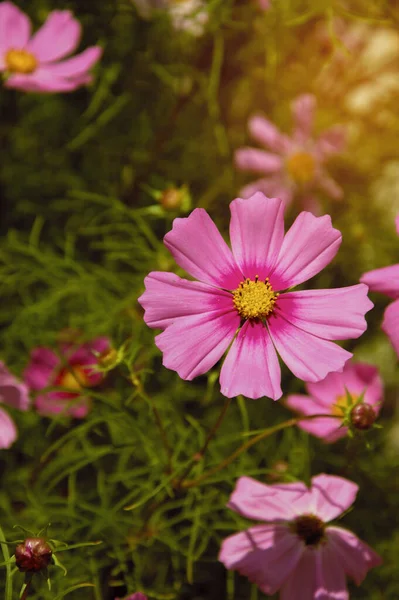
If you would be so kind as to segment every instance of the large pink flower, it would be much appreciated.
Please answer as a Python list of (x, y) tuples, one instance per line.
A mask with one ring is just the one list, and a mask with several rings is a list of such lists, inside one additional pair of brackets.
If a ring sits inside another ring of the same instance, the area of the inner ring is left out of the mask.
[[(399, 264), (392, 265), (367, 272), (362, 276), (361, 281), (367, 284), (372, 291), (379, 292), (395, 300), (395, 301), (388, 305), (385, 311), (382, 326), (383, 331), (387, 334), (399, 358)], [(396, 218), (396, 229), (399, 236), (399, 214)]]
[(145, 321), (151, 327), (166, 330), (155, 338), (157, 346), (163, 353), (163, 365), (174, 370), (184, 379), (189, 380), (208, 371), (230, 347), (220, 375), (221, 390), (228, 398), (242, 394), (250, 398), (266, 396), (276, 399), (282, 395), (280, 369), (276, 350), (296, 377), (313, 382), (323, 379), (329, 372), (341, 370), (351, 354), (330, 341), (358, 337), (367, 329), (364, 314), (373, 306), (367, 296), (367, 287), (362, 284), (344, 288), (328, 290), (313, 290), (279, 293), (304, 282), (318, 273), (333, 259), (341, 243), (341, 233), (333, 228), (329, 216), (318, 217), (302, 211), (284, 237), (283, 203), (279, 198), (268, 199), (260, 192), (247, 200), (235, 199), (230, 206), (232, 216), (230, 225), (231, 251), (204, 209), (195, 209), (188, 218), (175, 218), (172, 230), (163, 239), (179, 266), (200, 281), (189, 281), (171, 273), (154, 272), (145, 278), (146, 291), (139, 300), (145, 310)]
[(94, 368), (98, 362), (98, 354), (103, 354), (111, 347), (108, 338), (100, 337), (88, 343), (80, 345), (64, 344), (60, 347), (60, 355), (49, 348), (41, 347), (35, 348), (31, 354), (31, 360), (24, 373), (24, 380), (31, 389), (40, 391), (50, 387), (61, 387), (61, 390), (46, 391), (36, 397), (35, 404), (37, 411), (44, 415), (52, 415), (62, 413), (78, 418), (84, 418), (88, 412), (90, 407), (89, 399), (84, 396), (84, 389), (98, 385), (103, 379), (103, 374)]
[(5, 72), (7, 76), (5, 86), (31, 92), (69, 92), (91, 81), (90, 69), (100, 58), (102, 51), (99, 46), (92, 46), (72, 58), (65, 59), (78, 45), (81, 34), (81, 27), (70, 11), (52, 11), (43, 26), (31, 37), (31, 23), (27, 15), (10, 1), (0, 2), (0, 71)]
[(293, 103), (292, 108), (295, 125), (291, 138), (281, 133), (271, 122), (262, 116), (253, 116), (248, 123), (250, 134), (255, 141), (272, 151), (267, 151), (249, 147), (238, 149), (235, 154), (235, 165), (241, 170), (263, 175), (263, 177), (244, 187), (240, 193), (245, 198), (249, 197), (257, 191), (261, 191), (267, 195), (281, 197), (288, 205), (296, 194), (300, 195), (305, 208), (318, 211), (318, 202), (313, 192), (318, 188), (334, 199), (341, 199), (343, 194), (342, 190), (325, 170), (325, 163), (329, 157), (342, 151), (345, 145), (345, 130), (339, 125), (327, 130), (316, 139), (312, 135), (316, 99), (312, 94), (300, 95)]
[(237, 570), (258, 586), (264, 594), (273, 595), (280, 589), (280, 600), (349, 600), (349, 595), (346, 586), (346, 576), (350, 576), (359, 586), (370, 568), (381, 564), (381, 559), (371, 548), (346, 529), (327, 524), (349, 508), (355, 500), (358, 489), (356, 484), (340, 477), (321, 474), (313, 478), (310, 490), (301, 482), (294, 483), (266, 485), (248, 477), (240, 477), (228, 504), (229, 508), (250, 519), (265, 522), (229, 537), (223, 542), (219, 558), (226, 568)]
[(376, 367), (363, 363), (355, 363), (349, 360), (346, 364), (342, 373), (331, 373), (322, 381), (315, 383), (307, 383), (306, 388), (309, 395), (289, 395), (286, 402), (289, 407), (307, 416), (319, 414), (334, 415), (334, 418), (317, 418), (305, 421), (301, 421), (298, 425), (304, 430), (330, 443), (347, 435), (348, 428), (341, 425), (349, 409), (347, 394), (348, 392), (354, 405), (361, 397), (363, 402), (374, 415), (374, 419), (378, 414), (381, 406), (383, 391), (383, 383)]
[[(28, 389), (26, 385), (9, 372), (4, 363), (0, 360), (0, 403), (25, 412), (29, 407), (30, 401)], [(17, 431), (13, 421), (6, 411), (0, 408), (0, 449), (8, 448), (13, 444), (17, 437)]]

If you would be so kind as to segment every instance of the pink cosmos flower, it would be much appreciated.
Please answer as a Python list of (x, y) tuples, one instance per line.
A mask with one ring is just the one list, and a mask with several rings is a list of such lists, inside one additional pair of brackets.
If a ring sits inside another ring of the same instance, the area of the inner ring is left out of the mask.
[(102, 50), (99, 46), (92, 46), (72, 58), (64, 58), (72, 53), (78, 45), (81, 34), (81, 25), (68, 10), (61, 11), (55, 10), (50, 13), (45, 24), (31, 37), (31, 23), (27, 15), (10, 1), (0, 2), (0, 71), (5, 72), (7, 77), (5, 85), (11, 88), (15, 88), (30, 92), (68, 92), (88, 83), (92, 80), (89, 70), (100, 58)]
[(228, 397), (243, 395), (253, 399), (265, 396), (277, 399), (282, 395), (280, 368), (276, 350), (295, 376), (306, 381), (315, 382), (325, 378), (330, 371), (341, 371), (351, 354), (330, 341), (358, 337), (367, 329), (364, 314), (373, 306), (367, 296), (367, 287), (362, 284), (338, 289), (281, 292), (306, 281), (321, 271), (335, 257), (341, 242), (341, 233), (333, 228), (329, 216), (318, 217), (302, 211), (284, 237), (284, 203), (279, 198), (268, 199), (259, 191), (248, 200), (236, 199), (230, 205), (231, 214), (230, 235), (232, 251), (227, 245), (204, 209), (196, 208), (188, 218), (175, 218), (172, 230), (164, 238), (165, 245), (170, 250), (178, 265), (200, 281), (188, 281), (172, 273), (152, 272), (145, 279), (146, 290), (139, 300), (145, 311), (145, 321), (151, 327), (166, 330), (155, 338), (155, 343), (163, 353), (163, 366), (176, 371), (184, 379), (189, 380), (208, 371), (229, 350), (220, 373), (221, 392)]
[(321, 474), (312, 478), (310, 490), (301, 482), (294, 483), (266, 485), (248, 477), (240, 477), (227, 506), (247, 518), (265, 522), (229, 537), (223, 542), (219, 558), (226, 568), (237, 570), (258, 586), (264, 594), (273, 595), (280, 589), (280, 600), (349, 600), (349, 595), (346, 586), (346, 575), (352, 577), (358, 586), (371, 568), (382, 563), (381, 558), (367, 545), (346, 529), (328, 524), (351, 506), (355, 499), (358, 489), (356, 484), (340, 477)]
[[(4, 363), (0, 360), (0, 402), (6, 405), (19, 410), (25, 411), (29, 408), (30, 400), (27, 386), (16, 378), (9, 372)], [(13, 421), (6, 411), (0, 408), (0, 449), (8, 448), (14, 443), (17, 437), (17, 431)]]
[(364, 363), (348, 361), (341, 373), (331, 373), (322, 381), (315, 383), (307, 383), (306, 388), (309, 395), (289, 395), (286, 402), (289, 408), (299, 411), (302, 415), (331, 414), (334, 418), (317, 418), (307, 421), (303, 421), (298, 424), (300, 428), (330, 443), (346, 436), (349, 428), (341, 426), (348, 411), (347, 391), (351, 397), (353, 405), (360, 397), (367, 406), (372, 408), (375, 418), (378, 414), (381, 406), (383, 391), (383, 383), (377, 369), (373, 366)]
[[(387, 334), (399, 358), (399, 264), (392, 265), (367, 272), (361, 277), (361, 281), (367, 284), (372, 291), (383, 293), (394, 300), (385, 310), (382, 326), (383, 331)], [(399, 234), (399, 214), (395, 220), (398, 236)]]
[(60, 348), (60, 356), (50, 348), (40, 347), (34, 349), (31, 354), (31, 360), (24, 373), (24, 380), (31, 389), (40, 391), (50, 387), (59, 387), (63, 390), (46, 391), (38, 395), (35, 400), (35, 407), (40, 414), (51, 415), (62, 413), (70, 415), (76, 418), (84, 418), (88, 413), (90, 406), (90, 400), (84, 396), (84, 389), (98, 385), (103, 379), (103, 374), (95, 369), (98, 359), (98, 354), (103, 354), (111, 347), (108, 338), (100, 337), (91, 342), (77, 346), (70, 344), (63, 344)]
[(241, 170), (264, 175), (263, 177), (244, 187), (240, 193), (245, 199), (260, 190), (268, 196), (276, 196), (282, 198), (286, 204), (290, 203), (296, 193), (300, 195), (305, 207), (316, 213), (319, 204), (313, 194), (315, 189), (320, 188), (333, 199), (342, 199), (343, 191), (328, 174), (324, 166), (329, 157), (342, 151), (345, 145), (345, 130), (339, 125), (327, 130), (316, 139), (312, 135), (316, 98), (312, 95), (306, 94), (298, 97), (291, 105), (295, 124), (293, 133), (291, 137), (281, 133), (270, 121), (261, 116), (253, 116), (248, 123), (250, 134), (255, 141), (271, 150), (271, 152), (249, 147), (238, 149), (235, 154), (235, 165)]

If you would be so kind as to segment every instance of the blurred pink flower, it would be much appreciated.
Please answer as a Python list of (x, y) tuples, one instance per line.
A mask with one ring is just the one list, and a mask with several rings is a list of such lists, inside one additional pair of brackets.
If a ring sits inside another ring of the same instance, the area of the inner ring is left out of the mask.
[(230, 204), (231, 216), (230, 229), (231, 251), (204, 209), (196, 208), (188, 218), (175, 218), (172, 230), (163, 239), (179, 266), (200, 281), (188, 281), (172, 273), (152, 272), (145, 279), (146, 290), (139, 300), (145, 311), (145, 322), (151, 327), (166, 330), (155, 338), (155, 343), (163, 353), (163, 365), (175, 371), (184, 379), (189, 380), (208, 371), (230, 347), (220, 373), (221, 392), (228, 397), (242, 395), (253, 399), (265, 396), (277, 399), (282, 395), (280, 368), (276, 350), (296, 377), (313, 382), (323, 379), (330, 371), (341, 371), (352, 354), (330, 341), (359, 337), (367, 327), (364, 315), (373, 306), (367, 296), (367, 287), (362, 284), (339, 289), (306, 290), (278, 293), (306, 281), (321, 271), (335, 257), (341, 242), (341, 233), (333, 228), (329, 216), (318, 217), (302, 211), (284, 237), (284, 204), (279, 198), (268, 199), (259, 191), (248, 200), (236, 199)]
[[(144, 594), (140, 592), (137, 592), (125, 598), (124, 600), (148, 600), (147, 596)], [(115, 600), (120, 600), (119, 598), (115, 598)]]
[(356, 484), (340, 477), (321, 474), (312, 478), (310, 490), (301, 482), (294, 483), (266, 485), (248, 477), (240, 477), (227, 506), (247, 518), (265, 522), (229, 537), (223, 542), (219, 558), (226, 568), (237, 570), (258, 586), (264, 594), (273, 595), (280, 589), (280, 600), (292, 600), (296, 598), (303, 600), (349, 600), (345, 576), (351, 576), (358, 586), (371, 568), (381, 564), (381, 558), (367, 545), (346, 529), (327, 524), (349, 508), (355, 500), (358, 489)]
[[(395, 300), (385, 310), (382, 326), (383, 331), (387, 334), (399, 358), (399, 263), (393, 265), (373, 270), (366, 273), (361, 277), (361, 281), (368, 285), (371, 291), (380, 292)], [(399, 234), (399, 214), (395, 220), (398, 236)]]
[(110, 344), (108, 338), (100, 337), (91, 342), (79, 345), (63, 344), (60, 349), (61, 358), (51, 348), (39, 347), (34, 349), (31, 354), (31, 360), (24, 373), (24, 380), (31, 389), (40, 391), (50, 387), (59, 387), (64, 389), (57, 391), (47, 391), (37, 396), (35, 400), (35, 407), (40, 414), (51, 415), (62, 413), (70, 415), (76, 418), (84, 418), (88, 413), (90, 406), (89, 399), (84, 396), (84, 389), (98, 385), (103, 379), (103, 374), (94, 368), (99, 361), (95, 353), (102, 354), (109, 350)]
[[(27, 386), (16, 378), (9, 372), (4, 363), (0, 360), (0, 402), (6, 405), (19, 410), (25, 411), (29, 408), (30, 402), (29, 394)], [(9, 448), (17, 438), (17, 431), (13, 421), (6, 411), (0, 408), (0, 449)]]
[(259, 8), (260, 6), (261, 10), (266, 11), (270, 9), (271, 5), (271, 4), (270, 0), (258, 0)]
[(318, 200), (313, 194), (318, 187), (333, 199), (342, 199), (343, 191), (328, 174), (324, 167), (325, 163), (329, 157), (342, 151), (345, 145), (345, 129), (341, 126), (336, 126), (327, 130), (316, 139), (312, 135), (316, 98), (312, 95), (306, 94), (298, 97), (291, 105), (295, 124), (291, 138), (282, 133), (268, 120), (262, 116), (253, 116), (248, 123), (250, 134), (254, 140), (272, 151), (268, 152), (256, 148), (246, 147), (238, 149), (235, 154), (235, 164), (240, 170), (263, 174), (267, 176), (247, 185), (240, 192), (245, 199), (257, 191), (283, 199), (287, 205), (291, 202), (295, 194), (300, 194), (304, 208), (318, 212)]
[(354, 404), (364, 393), (363, 401), (371, 407), (377, 416), (381, 406), (383, 391), (383, 383), (376, 367), (364, 363), (348, 361), (341, 373), (331, 373), (322, 381), (315, 383), (309, 383), (305, 386), (309, 395), (289, 395), (286, 402), (289, 408), (296, 410), (307, 416), (319, 414), (334, 415), (334, 418), (323, 418), (300, 422), (298, 426), (304, 430), (320, 438), (329, 443), (333, 442), (347, 435), (348, 428), (341, 425), (347, 412), (347, 392), (349, 393)]
[(64, 60), (60, 60), (71, 54), (78, 45), (81, 34), (81, 25), (68, 10), (61, 11), (57, 10), (52, 11), (43, 26), (31, 37), (31, 23), (27, 15), (10, 1), (0, 2), (0, 71), (5, 72), (7, 78), (5, 83), (7, 87), (20, 89), (29, 92), (68, 92), (88, 83), (92, 80), (89, 70), (100, 58), (102, 50), (99, 46), (92, 46), (76, 56)]

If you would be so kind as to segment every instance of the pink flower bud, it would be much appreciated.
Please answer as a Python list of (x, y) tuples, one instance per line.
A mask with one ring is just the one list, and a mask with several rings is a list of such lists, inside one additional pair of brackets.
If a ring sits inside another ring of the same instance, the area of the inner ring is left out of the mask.
[(367, 430), (372, 426), (375, 421), (377, 416), (375, 411), (371, 405), (366, 403), (359, 403), (353, 407), (350, 414), (350, 418), (352, 426), (356, 429), (363, 430)]
[(27, 538), (24, 542), (16, 546), (15, 553), (16, 564), (19, 570), (23, 572), (30, 572), (32, 573), (44, 570), (50, 563), (52, 556), (52, 551), (50, 547), (43, 538)]

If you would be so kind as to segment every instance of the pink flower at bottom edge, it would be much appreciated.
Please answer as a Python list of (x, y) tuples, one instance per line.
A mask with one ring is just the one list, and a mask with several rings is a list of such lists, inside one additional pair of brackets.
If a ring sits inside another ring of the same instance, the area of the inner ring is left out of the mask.
[(294, 119), (294, 131), (290, 137), (280, 132), (273, 123), (262, 116), (256, 115), (249, 119), (248, 126), (251, 137), (262, 146), (266, 147), (268, 151), (250, 147), (239, 148), (235, 154), (235, 163), (238, 169), (263, 176), (262, 178), (246, 185), (240, 192), (243, 198), (248, 198), (258, 190), (269, 196), (282, 198), (288, 205), (296, 194), (300, 195), (304, 208), (319, 213), (319, 204), (314, 194), (315, 190), (320, 189), (328, 196), (339, 201), (343, 195), (343, 191), (329, 175), (325, 167), (328, 158), (343, 151), (346, 141), (345, 129), (341, 126), (335, 126), (325, 131), (317, 138), (312, 135), (316, 98), (309, 93), (297, 97), (292, 104), (292, 111)]
[(351, 577), (358, 586), (372, 567), (382, 564), (381, 558), (366, 544), (348, 530), (328, 524), (351, 506), (355, 499), (358, 489), (356, 484), (340, 477), (322, 474), (312, 478), (310, 489), (300, 482), (294, 483), (266, 485), (246, 476), (239, 478), (227, 506), (246, 518), (264, 522), (227, 538), (222, 544), (219, 559), (227, 569), (236, 570), (258, 586), (264, 594), (273, 595), (280, 589), (280, 600), (292, 600), (297, 597), (303, 600), (349, 600), (345, 576)]
[(200, 281), (188, 281), (172, 273), (152, 272), (145, 278), (146, 292), (138, 299), (145, 310), (145, 322), (151, 327), (165, 330), (154, 341), (163, 354), (163, 366), (178, 372), (181, 378), (188, 380), (205, 373), (229, 350), (221, 370), (220, 381), (222, 394), (231, 397), (241, 394), (249, 398), (270, 397), (277, 400), (282, 394), (280, 369), (277, 352), (296, 377), (312, 383), (324, 379), (329, 372), (342, 370), (345, 362), (353, 355), (330, 341), (359, 337), (366, 329), (365, 313), (373, 306), (367, 296), (367, 287), (362, 284), (339, 289), (319, 290), (284, 291), (309, 279), (321, 271), (335, 256), (341, 242), (341, 233), (333, 228), (329, 216), (318, 217), (303, 211), (284, 236), (283, 201), (257, 193), (248, 200), (236, 199), (231, 204), (230, 237), (231, 251), (204, 209), (195, 209), (188, 218), (175, 218), (172, 229), (163, 240), (179, 266)]
[(88, 83), (92, 80), (89, 71), (100, 58), (103, 50), (98, 46), (90, 47), (74, 57), (65, 59), (78, 45), (81, 34), (81, 25), (68, 10), (55, 10), (50, 13), (46, 21), (35, 34), (31, 37), (31, 24), (27, 15), (10, 1), (0, 2), (0, 70), (8, 75), (5, 85), (11, 88), (15, 88), (30, 92), (68, 92)]
[(98, 385), (103, 379), (103, 374), (94, 368), (98, 362), (97, 354), (104, 354), (110, 347), (110, 342), (108, 338), (100, 337), (92, 341), (78, 346), (67, 344), (63, 344), (60, 349), (63, 360), (50, 348), (39, 347), (34, 349), (31, 354), (31, 359), (24, 373), (24, 380), (31, 389), (39, 391), (51, 387), (59, 387), (64, 389), (46, 392), (37, 396), (35, 400), (35, 405), (38, 412), (44, 415), (53, 415), (61, 413), (67, 414), (77, 418), (85, 418), (90, 408), (89, 399), (84, 396), (84, 389)]
[[(395, 264), (389, 266), (376, 269), (365, 273), (361, 278), (362, 282), (369, 286), (370, 291), (380, 292), (395, 300), (386, 308), (382, 325), (382, 329), (388, 336), (399, 358), (399, 264)], [(399, 215), (395, 219), (396, 229), (399, 236)]]
[[(22, 411), (28, 410), (30, 403), (29, 392), (27, 386), (23, 382), (18, 380), (7, 368), (4, 363), (0, 360), (0, 403)], [(14, 443), (17, 438), (17, 430), (14, 422), (7, 412), (0, 408), (0, 449), (8, 448)]]
[(306, 388), (309, 395), (288, 395), (286, 402), (288, 407), (306, 416), (322, 414), (333, 415), (333, 418), (318, 418), (299, 422), (298, 427), (322, 439), (328, 443), (334, 442), (341, 438), (346, 436), (349, 428), (341, 426), (347, 411), (347, 392), (349, 393), (354, 404), (363, 394), (363, 403), (370, 407), (376, 417), (380, 411), (383, 393), (383, 383), (376, 367), (364, 363), (348, 361), (341, 373), (331, 373), (323, 380), (319, 382), (306, 384)]

